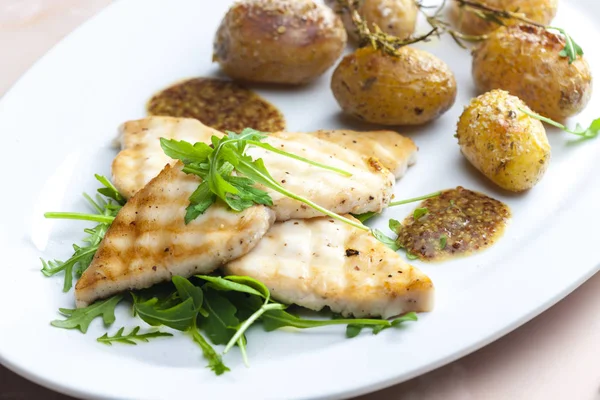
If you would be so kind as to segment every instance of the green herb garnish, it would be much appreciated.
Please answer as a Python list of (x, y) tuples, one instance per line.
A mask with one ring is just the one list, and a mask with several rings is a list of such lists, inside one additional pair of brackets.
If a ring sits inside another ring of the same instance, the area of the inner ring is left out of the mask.
[(569, 133), (582, 137), (583, 139), (587, 139), (596, 138), (600, 131), (600, 117), (592, 121), (589, 127), (585, 128), (580, 124), (578, 122), (575, 129), (571, 129), (560, 123), (529, 110), (524, 109), (519, 107), (518, 109), (529, 116), (539, 120), (545, 122), (562, 130)]
[(112, 345), (113, 342), (132, 345), (137, 345), (136, 341), (147, 342), (149, 341), (149, 339), (160, 337), (169, 337), (174, 336), (170, 333), (162, 332), (158, 331), (154, 331), (141, 334), (138, 334), (140, 327), (136, 326), (129, 334), (123, 335), (125, 327), (121, 327), (114, 336), (108, 336), (108, 333), (106, 333), (102, 336), (96, 339), (98, 342), (103, 343), (107, 345)]
[(86, 243), (85, 246), (73, 245), (74, 251), (73, 255), (66, 261), (52, 260), (47, 261), (42, 259), (42, 273), (46, 276), (52, 276), (60, 272), (64, 271), (64, 278), (63, 291), (68, 292), (72, 286), (74, 273), (78, 278), (88, 268), (99, 245), (110, 225), (121, 208), (125, 201), (111, 183), (104, 177), (99, 175), (95, 175), (96, 179), (105, 186), (97, 190), (98, 194), (95, 201), (88, 195), (84, 193), (84, 197), (95, 212), (90, 214), (62, 212), (50, 212), (45, 214), (45, 218), (51, 218), (81, 220), (91, 221), (101, 223), (92, 228), (83, 229), (88, 236), (82, 240)]
[(576, 57), (585, 55), (582, 49), (572, 38), (564, 29), (557, 27), (546, 27), (547, 30), (553, 30), (557, 31), (562, 35), (565, 40), (565, 45), (563, 49), (559, 52), (559, 56), (568, 58), (570, 65), (578, 58)]
[(438, 191), (425, 195), (417, 197), (399, 201), (391, 202), (389, 205), (389, 207), (397, 206), (419, 201), (424, 200), (435, 197), (439, 196), (443, 193), (441, 191)]
[[(374, 334), (405, 321), (417, 320), (413, 312), (394, 320), (338, 318), (334, 319), (314, 320), (301, 318), (286, 311), (287, 305), (272, 300), (269, 289), (262, 283), (250, 277), (234, 276), (223, 277), (209, 276), (198, 276), (201, 283), (196, 284), (182, 277), (173, 276), (171, 289), (164, 292), (165, 287), (133, 292), (131, 305), (133, 314), (152, 326), (165, 326), (187, 333), (201, 349), (210, 369), (220, 375), (230, 370), (223, 362), (222, 357), (209, 342), (225, 345), (223, 355), (236, 346), (240, 349), (244, 362), (248, 364), (246, 348), (247, 342), (245, 334), (253, 324), (262, 323), (265, 330), (270, 331), (284, 327), (303, 329), (332, 325), (347, 325), (346, 337), (355, 337), (363, 328), (371, 328)], [(178, 142), (179, 147), (168, 143), (170, 151), (187, 161), (185, 168), (195, 174), (206, 178), (195, 193), (200, 201), (193, 205), (192, 214), (199, 212), (197, 205), (208, 208), (218, 197), (225, 196), (234, 207), (248, 207), (266, 199), (267, 193), (255, 188), (253, 184), (267, 181), (261, 174), (268, 176), (261, 159), (255, 161), (243, 153), (245, 147), (253, 142), (242, 143), (239, 135), (233, 134), (235, 138), (220, 146), (221, 139), (217, 140), (215, 148), (221, 148), (226, 161), (222, 162), (219, 158), (202, 147)], [(65, 270), (65, 292), (71, 288), (73, 273), (80, 275), (88, 267), (99, 244), (125, 201), (111, 183), (106, 178), (95, 176), (105, 186), (100, 189), (96, 200), (84, 194), (96, 213), (90, 214), (68, 213), (48, 213), (47, 217), (86, 220), (100, 222), (95, 228), (84, 230), (90, 236), (84, 240), (89, 244), (84, 247), (74, 246), (76, 254), (64, 263), (59, 261), (43, 262), (45, 275), (50, 276)], [(67, 319), (51, 321), (53, 326), (66, 329), (78, 329), (85, 334), (94, 319), (101, 317), (105, 326), (115, 323), (115, 307), (123, 299), (123, 295), (117, 295), (80, 309), (58, 309)], [(172, 336), (169, 332), (153, 331), (139, 334), (140, 326), (133, 328), (128, 334), (124, 334), (126, 327), (121, 327), (112, 337), (105, 333), (96, 340), (109, 346), (113, 343), (134, 344), (148, 341), (153, 338)], [(395, 241), (376, 230), (372, 230), (373, 235), (395, 250), (399, 248)], [(218, 165), (216, 172), (204, 165), (205, 158), (201, 158), (203, 153), (212, 157), (206, 164)], [(232, 186), (238, 191), (234, 196), (229, 191)], [(359, 229), (370, 230), (360, 223)], [(230, 175), (236, 169), (238, 176)], [(242, 161), (235, 161), (239, 156)]]
[(246, 129), (240, 134), (229, 132), (223, 138), (211, 137), (212, 147), (204, 143), (191, 144), (184, 141), (168, 140), (161, 137), (161, 145), (165, 154), (174, 159), (181, 160), (185, 165), (183, 172), (201, 177), (202, 181), (197, 189), (191, 196), (185, 220), (188, 223), (203, 213), (219, 198), (235, 211), (241, 211), (255, 204), (273, 205), (268, 193), (254, 186), (260, 184), (295, 200), (299, 201), (328, 216), (362, 230), (369, 231), (364, 225), (334, 213), (303, 197), (289, 191), (273, 178), (267, 170), (262, 159), (254, 160), (245, 152), (248, 146), (255, 146), (347, 176), (348, 172), (331, 167), (282, 151), (262, 142), (267, 137), (264, 133), (251, 129)]
[(401, 248), (398, 244), (396, 240), (389, 237), (382, 232), (376, 229), (373, 229), (372, 232), (375, 238), (384, 244), (391, 249), (395, 251), (399, 250)]
[(121, 294), (101, 301), (96, 302), (88, 307), (76, 309), (68, 309), (60, 308), (59, 311), (68, 318), (64, 320), (55, 320), (51, 322), (52, 325), (59, 328), (70, 329), (79, 329), (82, 333), (86, 333), (91, 322), (98, 317), (102, 317), (104, 324), (107, 326), (111, 324), (115, 321), (115, 316), (114, 314), (116, 305), (122, 300), (123, 296)]
[(352, 215), (357, 219), (362, 223), (363, 223), (375, 216), (379, 215), (379, 213), (373, 212), (365, 212), (367, 213)]
[(208, 367), (218, 376), (220, 375), (231, 370), (223, 363), (222, 358), (215, 350), (206, 340), (202, 335), (199, 330), (195, 319), (191, 328), (189, 331), (194, 342), (198, 344), (202, 351), (204, 356), (208, 362)]
[(400, 317), (392, 320), (390, 326), (377, 325), (375, 326), (371, 325), (351, 324), (348, 325), (346, 331), (346, 337), (351, 338), (358, 336), (363, 329), (369, 327), (372, 329), (373, 334), (377, 334), (383, 330), (388, 328), (397, 326), (404, 322), (411, 321), (417, 321), (417, 316), (415, 312), (410, 312)]
[(446, 248), (447, 242), (447, 237), (444, 235), (443, 234), (440, 238), (440, 249), (443, 250)]
[(428, 214), (429, 210), (426, 208), (418, 208), (414, 210), (413, 214), (413, 218), (415, 221)]
[(389, 227), (389, 229), (397, 234), (399, 234), (399, 233), (402, 228), (402, 223), (397, 220), (393, 219), (390, 219), (388, 223)]

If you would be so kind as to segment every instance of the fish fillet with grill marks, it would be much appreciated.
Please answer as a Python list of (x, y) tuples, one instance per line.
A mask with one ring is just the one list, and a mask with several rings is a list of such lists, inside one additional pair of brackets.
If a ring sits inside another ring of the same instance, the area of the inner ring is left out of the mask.
[[(391, 172), (382, 166), (377, 159), (365, 157), (355, 152), (305, 133), (279, 133), (264, 140), (272, 146), (296, 155), (350, 172), (352, 176), (348, 177), (256, 147), (247, 149), (247, 153), (255, 159), (262, 158), (268, 171), (274, 179), (291, 192), (305, 197), (319, 205), (338, 214), (376, 212), (381, 212), (389, 203), (393, 194), (394, 177)], [(266, 189), (273, 199), (273, 206), (278, 222), (294, 218), (314, 218), (323, 214), (298, 201), (270, 189)]]
[(363, 132), (348, 130), (320, 130), (312, 133), (314, 135), (321, 139), (335, 143), (343, 147), (357, 152), (368, 157), (373, 157), (379, 160), (381, 164), (393, 173), (396, 179), (400, 179), (406, 174), (408, 167), (415, 163), (418, 149), (412, 140), (397, 133), (392, 131), (367, 131)]
[(309, 219), (291, 220), (284, 222), (276, 222), (253, 250), (244, 256), (229, 263), (223, 268), (227, 274), (249, 276), (265, 283), (274, 298), (285, 303), (294, 303), (317, 311), (327, 306), (334, 312), (357, 317), (372, 316), (390, 317), (411, 311), (419, 312), (432, 310), (434, 291), (432, 282), (424, 273), (408, 264), (401, 256), (374, 238), (371, 234), (327, 217)]
[(133, 196), (136, 192), (142, 188), (162, 170), (169, 163), (176, 162), (165, 155), (160, 145), (160, 137), (184, 140), (192, 143), (199, 142), (210, 143), (211, 135), (224, 136), (221, 132), (206, 126), (194, 119), (184, 119), (169, 117), (150, 117), (139, 120), (129, 121), (121, 125), (119, 129), (118, 143), (120, 144), (121, 150), (117, 157), (113, 160), (112, 169), (113, 183), (126, 198)]
[[(318, 162), (337, 167), (351, 173), (352, 177), (347, 177), (258, 148), (250, 148), (247, 153), (255, 158), (262, 157), (271, 175), (287, 189), (339, 214), (349, 213), (358, 214), (369, 212), (380, 212), (391, 200), (394, 181), (394, 176), (373, 156), (373, 152), (364, 155), (352, 149), (340, 146), (333, 140), (324, 140), (310, 133), (287, 133), (283, 132), (270, 135), (265, 141), (273, 146)], [(122, 126), (120, 135), (123, 149), (114, 160), (112, 169), (114, 185), (127, 196), (133, 194), (167, 163), (173, 162), (161, 150), (159, 141), (160, 137), (195, 142), (208, 142), (211, 135), (217, 133), (196, 120), (165, 117), (150, 117), (141, 120), (128, 122)], [(273, 207), (278, 221), (293, 218), (309, 218), (322, 215), (310, 207), (268, 189), (274, 201)]]
[(146, 288), (163, 281), (169, 281), (173, 275), (188, 277), (196, 273), (206, 274), (227, 262), (244, 255), (256, 245), (274, 222), (274, 213), (268, 207), (254, 206), (235, 214), (219, 203), (210, 207), (203, 215), (186, 225), (184, 219), (189, 195), (197, 188), (199, 181), (196, 177), (183, 173), (181, 162), (173, 166), (168, 166), (127, 202), (121, 210), (107, 232), (91, 264), (76, 284), (75, 295), (77, 307), (84, 307), (96, 300), (125, 290)]

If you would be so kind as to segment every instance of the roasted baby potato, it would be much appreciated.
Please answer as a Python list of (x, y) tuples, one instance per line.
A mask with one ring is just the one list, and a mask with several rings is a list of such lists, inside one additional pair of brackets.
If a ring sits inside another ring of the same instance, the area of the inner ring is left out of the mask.
[(214, 61), (218, 62), (225, 73), (235, 79), (244, 81), (287, 84), (302, 84), (312, 81), (331, 67), (340, 56), (346, 44), (347, 36), (340, 18), (327, 6), (308, 0), (244, 0), (233, 5), (224, 18), (218, 30), (214, 43)]
[[(558, 5), (558, 0), (479, 0), (476, 2), (493, 8), (513, 12), (517, 12), (530, 19), (541, 24), (547, 25), (552, 21), (556, 14)], [(491, 32), (499, 27), (498, 24), (486, 20), (477, 15), (473, 10), (466, 7), (461, 7), (459, 2), (452, 0), (450, 8), (450, 19), (459, 31), (472, 35), (482, 35)], [(510, 19), (503, 19), (503, 23), (507, 25), (518, 23), (518, 20)]]
[[(382, 31), (402, 39), (408, 38), (414, 32), (416, 24), (418, 12), (418, 8), (414, 0), (364, 0), (359, 2), (356, 10), (370, 28), (373, 23), (379, 26)], [(349, 13), (341, 8), (338, 0), (326, 0), (326, 3), (333, 9), (340, 13), (348, 34), (354, 41), (358, 40), (358, 36), (356, 30)]]
[(447, 65), (440, 59), (425, 51), (404, 46), (400, 49), (397, 57), (369, 47), (361, 48), (344, 58), (335, 70), (332, 78), (331, 87), (334, 95), (342, 109), (346, 112), (368, 122), (385, 125), (413, 125), (422, 124), (437, 118), (453, 105), (456, 97), (456, 83), (454, 75)]
[(543, 123), (520, 110), (530, 111), (526, 104), (518, 98), (503, 90), (494, 90), (476, 98), (466, 107), (459, 120), (457, 130), (457, 137), (463, 155), (481, 172), (500, 187), (509, 191), (518, 192), (530, 189), (542, 178), (549, 164), (551, 153)]
[(583, 111), (591, 96), (592, 88), (592, 78), (589, 65), (581, 55), (569, 65), (569, 59), (559, 54), (565, 45), (564, 38), (543, 28), (526, 25), (514, 25), (501, 28), (491, 33), (488, 39), (481, 43), (473, 52), (472, 74), (476, 85), (481, 93), (494, 89), (503, 89), (520, 98), (536, 112), (552, 119), (559, 121)]

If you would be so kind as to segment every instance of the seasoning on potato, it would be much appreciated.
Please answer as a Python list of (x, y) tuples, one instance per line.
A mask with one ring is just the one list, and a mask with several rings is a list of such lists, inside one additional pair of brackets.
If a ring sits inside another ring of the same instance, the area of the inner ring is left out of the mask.
[[(558, 5), (558, 0), (482, 0), (468, 1), (452, 0), (450, 8), (450, 19), (458, 30), (463, 33), (471, 35), (482, 35), (493, 31), (500, 26), (496, 23), (489, 19), (482, 18), (481, 10), (477, 10), (469, 6), (470, 3), (480, 4), (494, 9), (507, 11), (517, 13), (530, 20), (540, 24), (547, 25), (552, 21), (556, 14)], [(514, 19), (506, 19), (499, 17), (503, 24), (509, 25), (518, 22)]]
[(531, 188), (540, 181), (548, 167), (551, 156), (551, 152), (544, 127), (541, 122), (521, 110), (530, 111), (526, 104), (517, 97), (501, 90), (493, 90), (476, 98), (466, 107), (459, 120), (457, 130), (457, 137), (462, 153), (471, 163), (476, 168), (492, 181), (502, 188), (514, 192), (520, 192)]
[(494, 89), (506, 90), (522, 99), (532, 109), (542, 115), (559, 121), (577, 114), (585, 108), (591, 96), (592, 88), (592, 77), (588, 62), (579, 54), (571, 61), (568, 57), (564, 57), (561, 52), (565, 47), (565, 38), (544, 28), (527, 25), (512, 25), (498, 29), (490, 34), (487, 40), (483, 41), (473, 52), (472, 72), (475, 83), (479, 91), (484, 92)]
[(223, 71), (232, 78), (243, 81), (284, 84), (304, 84), (317, 78), (333, 65), (340, 56), (346, 44), (347, 36), (340, 18), (327, 6), (308, 0), (242, 0), (231, 7), (221, 23), (214, 42), (214, 61), (218, 62)]
[[(380, 27), (382, 31), (402, 39), (408, 38), (414, 33), (418, 14), (418, 8), (415, 0), (359, 0), (356, 9), (370, 27), (374, 23)], [(351, 19), (349, 11), (340, 5), (340, 0), (326, 0), (326, 3), (333, 9), (340, 13), (349, 37), (356, 41), (359, 39), (357, 30)]]

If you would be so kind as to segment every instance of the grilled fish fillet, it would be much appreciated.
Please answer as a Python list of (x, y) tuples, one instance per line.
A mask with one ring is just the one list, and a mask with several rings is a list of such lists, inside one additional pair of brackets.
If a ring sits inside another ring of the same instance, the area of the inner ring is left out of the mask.
[(407, 168), (415, 163), (418, 149), (412, 140), (397, 133), (392, 131), (367, 131), (363, 132), (347, 130), (322, 130), (311, 133), (321, 139), (334, 143), (343, 147), (357, 152), (367, 157), (372, 157), (378, 159), (382, 165), (392, 172), (397, 180), (401, 178), (406, 174)]
[(185, 226), (184, 219), (189, 195), (197, 188), (199, 181), (195, 176), (183, 174), (181, 162), (174, 166), (168, 166), (127, 202), (119, 213), (106, 234), (91, 264), (76, 284), (75, 295), (77, 307), (84, 307), (97, 300), (125, 290), (146, 288), (163, 281), (169, 281), (174, 274), (186, 277), (199, 273), (209, 273), (221, 265), (245, 254), (255, 247), (274, 221), (274, 213), (268, 207), (254, 206), (236, 214), (217, 202), (202, 215)]
[(405, 262), (401, 256), (378, 241), (369, 233), (326, 217), (310, 219), (293, 220), (275, 223), (254, 249), (246, 255), (227, 264), (224, 269), (227, 274), (249, 276), (261, 281), (271, 290), (273, 298), (285, 303), (294, 303), (317, 311), (327, 306), (333, 311), (347, 316), (352, 315), (356, 317), (373, 316), (390, 317), (411, 311), (430, 311), (433, 306), (434, 291), (432, 282), (425, 274)]
[(120, 126), (117, 140), (121, 148), (120, 152), (113, 162), (112, 167), (112, 180), (117, 189), (127, 198), (132, 196), (158, 174), (169, 163), (173, 164), (176, 162), (165, 155), (160, 145), (160, 137), (184, 140), (192, 143), (199, 142), (210, 143), (211, 136), (215, 135), (219, 137), (224, 135), (220, 132), (202, 124), (199, 120), (168, 117), (150, 117), (139, 120), (129, 121)]
[[(374, 158), (366, 158), (355, 152), (305, 133), (278, 133), (264, 140), (274, 147), (302, 157), (344, 170), (353, 175), (348, 177), (256, 147), (247, 149), (247, 153), (255, 159), (262, 158), (268, 171), (274, 179), (291, 192), (302, 196), (327, 209), (339, 214), (353, 213), (358, 214), (369, 212), (381, 212), (389, 203), (393, 194), (393, 186), (395, 182), (393, 175)], [(273, 206), (278, 222), (294, 218), (311, 218), (324, 215), (318, 211), (298, 201), (270, 189), (266, 189), (273, 199)]]
[[(368, 157), (350, 149), (346, 149), (329, 140), (323, 140), (314, 135), (303, 133), (279, 133), (271, 135), (266, 141), (273, 146), (318, 162), (337, 167), (351, 173), (352, 177), (347, 177), (258, 148), (250, 148), (247, 152), (255, 158), (262, 157), (271, 175), (287, 189), (294, 193), (308, 198), (319, 205), (337, 213), (348, 213), (359, 214), (369, 212), (379, 212), (386, 207), (392, 196), (394, 177), (370, 152)], [(197, 120), (166, 117), (150, 117), (141, 120), (125, 123), (121, 129), (121, 141), (123, 149), (114, 160), (112, 168), (113, 180), (116, 186), (124, 195), (129, 196), (138, 190), (166, 164), (173, 162), (161, 150), (159, 140), (162, 137), (193, 142), (208, 142), (211, 135), (216, 134), (214, 130), (203, 125)], [(299, 202), (268, 189), (273, 199), (277, 220), (286, 220), (292, 218), (307, 218), (323, 215)]]

